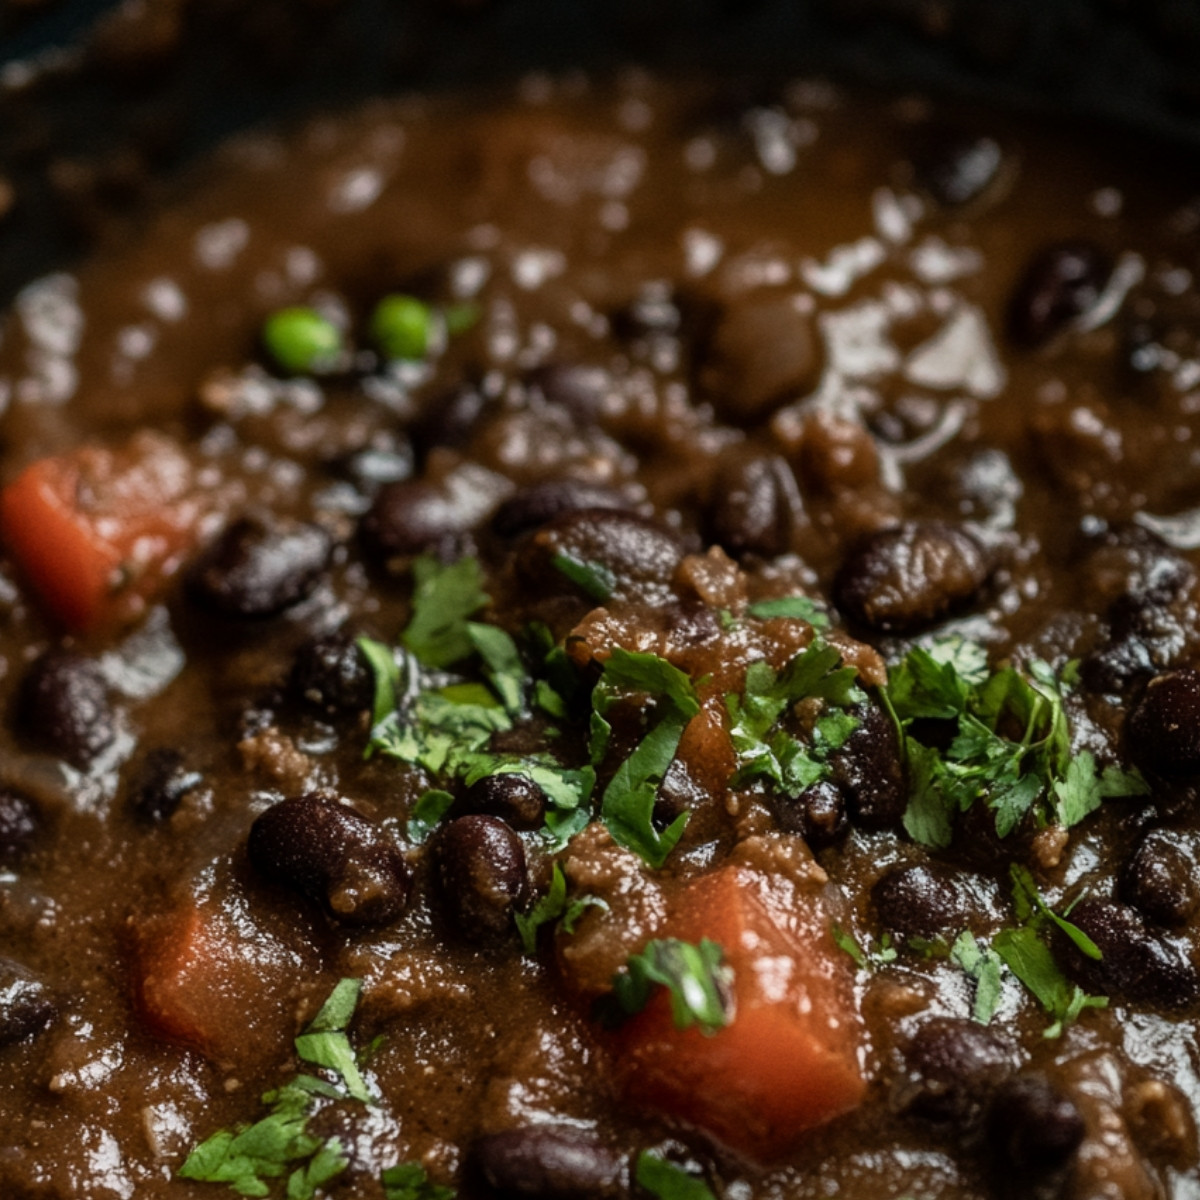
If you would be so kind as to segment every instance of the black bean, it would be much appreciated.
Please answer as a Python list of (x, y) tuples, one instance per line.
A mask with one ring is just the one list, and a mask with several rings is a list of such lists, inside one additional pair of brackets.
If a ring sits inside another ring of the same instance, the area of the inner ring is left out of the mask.
[(990, 137), (942, 130), (929, 140), (913, 157), (914, 183), (940, 207), (948, 209), (962, 208), (981, 198), (998, 180), (1006, 158), (1000, 144)]
[(57, 1006), (45, 985), (25, 967), (9, 959), (0, 957), (0, 1048), (29, 1038), (42, 1031), (56, 1016)]
[(1191, 777), (1200, 773), (1200, 670), (1185, 668), (1162, 674), (1151, 680), (1127, 719), (1126, 738), (1129, 754), (1138, 765), (1155, 774), (1173, 778)]
[(575, 1127), (539, 1124), (483, 1136), (477, 1139), (469, 1151), (471, 1164), (499, 1200), (586, 1200), (622, 1193), (622, 1159), (594, 1135)]
[[(684, 555), (677, 538), (652, 522), (630, 513), (592, 508), (565, 514), (536, 531), (517, 553), (517, 568), (528, 584), (539, 591), (562, 592), (570, 589), (581, 590), (581, 585), (562, 570), (565, 562), (598, 569), (613, 599), (661, 599)], [(594, 602), (608, 597), (584, 587), (584, 591)], [(591, 569), (589, 578), (595, 579), (598, 573)]]
[(85, 769), (113, 743), (117, 735), (117, 719), (109, 698), (108, 685), (96, 661), (74, 652), (50, 650), (34, 661), (24, 677), (18, 700), (18, 721), (33, 741), (77, 768)]
[(814, 335), (811, 318), (800, 309), (792, 295), (775, 295), (735, 302), (718, 317), (705, 348), (699, 376), (702, 389), (722, 419), (732, 424), (747, 426), (763, 420), (782, 402), (806, 395), (815, 384), (821, 370), (820, 344)]
[(461, 538), (476, 525), (480, 515), (475, 505), (426, 479), (414, 479), (386, 485), (380, 489), (371, 508), (362, 518), (360, 531), (369, 552), (382, 560), (432, 551), (447, 557), (452, 556)]
[(1126, 525), (1107, 530), (1091, 542), (1082, 564), (1081, 585), (1084, 594), (1091, 603), (1113, 604), (1131, 600), (1139, 604), (1166, 605), (1176, 598), (1193, 580), (1195, 572), (1190, 563), (1153, 534), (1137, 525)]
[(1074, 1154), (1085, 1136), (1086, 1128), (1083, 1118), (1075, 1104), (1040, 1074), (1031, 1073), (1018, 1076), (1000, 1085), (991, 1103), (986, 1124), (988, 1142), (998, 1166), (1005, 1171), (1014, 1170), (1023, 1174), (1043, 1174), (1063, 1166)]
[(735, 557), (753, 553), (769, 559), (788, 551), (799, 503), (799, 496), (790, 466), (778, 455), (753, 454), (732, 456), (724, 460), (716, 473), (708, 515), (710, 538)]
[(962, 528), (936, 521), (912, 522), (871, 535), (858, 545), (844, 561), (834, 581), (834, 596), (839, 608), (854, 620), (874, 630), (889, 633), (911, 633), (929, 626), (967, 607), (987, 581), (991, 568), (989, 556), (974, 536)]
[(410, 872), (400, 848), (387, 833), (353, 810), (329, 798), (314, 794), (282, 801), (262, 813), (252, 825), (248, 842), (249, 857), (256, 870), (267, 880), (287, 886), (322, 904), (335, 920), (349, 925), (368, 926), (386, 924), (399, 916), (407, 904), (410, 886)]
[(554, 363), (534, 369), (527, 378), (527, 384), (531, 390), (539, 394), (548, 402), (564, 409), (581, 425), (593, 424), (603, 413), (606, 398), (614, 391), (615, 385), (610, 373), (602, 367), (576, 364)]
[(1143, 840), (1134, 853), (1125, 863), (1119, 875), (1120, 898), (1157, 923), (1171, 927), (1184, 925), (1196, 911), (1200, 899), (1195, 878), (1197, 867), (1195, 856), (1177, 842), (1179, 835), (1162, 830), (1152, 830)]
[(150, 751), (145, 758), (135, 784), (131, 791), (131, 802), (134, 813), (142, 819), (154, 823), (161, 823), (172, 816), (188, 793), (200, 785), (202, 778), (200, 773), (189, 768), (182, 753), (172, 747), (161, 747)]
[(540, 827), (544, 819), (547, 801), (546, 793), (528, 777), (514, 773), (505, 773), (484, 777), (466, 790), (456, 810), (466, 814), (480, 814), (498, 818), (517, 830), (532, 830)]
[(1092, 692), (1107, 695), (1118, 695), (1149, 680), (1155, 673), (1156, 667), (1149, 648), (1144, 641), (1134, 636), (1108, 642), (1086, 656), (1080, 662), (1080, 677), (1085, 687)]
[(883, 875), (872, 888), (871, 897), (882, 924), (895, 933), (929, 939), (960, 930), (966, 922), (966, 908), (956, 874), (937, 863), (894, 868)]
[(901, 1110), (931, 1122), (967, 1128), (977, 1121), (989, 1096), (1014, 1070), (1014, 1052), (1012, 1046), (991, 1031), (972, 1021), (957, 1018), (937, 1017), (923, 1022), (904, 1051), (906, 1076), (898, 1086), (896, 1100)]
[(288, 681), (291, 694), (301, 703), (330, 717), (356, 714), (371, 707), (374, 693), (373, 675), (353, 636), (342, 632), (335, 632), (314, 637), (302, 644), (296, 654)]
[(318, 525), (250, 514), (235, 521), (202, 552), (189, 571), (188, 582), (191, 595), (206, 608), (226, 616), (260, 618), (276, 615), (313, 594), (327, 566), (332, 550), (331, 536)]
[(869, 704), (855, 711), (860, 723), (843, 745), (832, 757), (833, 778), (845, 798), (851, 821), (860, 828), (875, 830), (896, 827), (903, 818), (908, 798), (899, 740), (894, 725), (880, 707)]
[(412, 428), (413, 438), (421, 449), (426, 452), (434, 446), (460, 447), (466, 444), (486, 411), (494, 403), (475, 384), (463, 384), (448, 394), (439, 395), (424, 407), (420, 417)]
[(776, 814), (780, 827), (787, 832), (800, 834), (813, 850), (821, 850), (838, 842), (848, 830), (849, 822), (845, 799), (840, 788), (828, 781), (821, 781), (807, 788), (796, 798), (781, 796), (776, 800)]
[(476, 814), (457, 818), (439, 830), (433, 846), (436, 877), (442, 903), (452, 922), (463, 937), (470, 941), (482, 944), (499, 942), (512, 928), (512, 912), (524, 895), (526, 887), (526, 868), (524, 850), (519, 838), (505, 822), (495, 817)]
[(1134, 1003), (1143, 1003), (1173, 1010), (1193, 1004), (1200, 996), (1200, 977), (1183, 943), (1153, 935), (1133, 908), (1094, 897), (1087, 897), (1072, 908), (1069, 920), (1091, 938), (1103, 957), (1098, 961), (1086, 956), (1061, 932), (1055, 934), (1055, 956), (1068, 974), (1088, 990)]
[(550, 521), (566, 513), (593, 508), (626, 509), (630, 508), (620, 493), (603, 485), (566, 479), (544, 481), (522, 489), (501, 504), (492, 519), (492, 530), (503, 538), (513, 538), (541, 527)]
[(1064, 242), (1050, 247), (1033, 260), (1013, 295), (1009, 311), (1009, 331), (1013, 341), (1022, 347), (1035, 348), (1045, 344), (1065, 330), (1094, 307), (1108, 282), (1113, 269), (1111, 255), (1093, 243), (1081, 240)]
[(41, 824), (39, 811), (33, 801), (24, 794), (8, 788), (0, 788), (0, 864), (11, 865), (19, 861), (30, 849), (37, 837)]
[(671, 641), (678, 646), (695, 646), (708, 643), (721, 635), (722, 629), (719, 616), (712, 608), (701, 602), (680, 601), (667, 606), (664, 610)]

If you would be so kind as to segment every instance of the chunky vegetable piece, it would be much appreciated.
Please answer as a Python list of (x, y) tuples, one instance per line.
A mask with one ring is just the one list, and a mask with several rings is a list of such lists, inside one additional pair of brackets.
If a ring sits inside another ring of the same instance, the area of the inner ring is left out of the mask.
[(201, 532), (201, 519), (212, 502), (196, 490), (190, 463), (172, 442), (156, 434), (142, 433), (120, 451), (89, 447), (33, 463), (0, 493), (0, 536), (47, 608), (67, 629), (83, 633), (136, 621), (178, 569)]
[(700, 878), (685, 891), (668, 932), (697, 946), (707, 938), (721, 947), (732, 976), (732, 1019), (724, 1029), (677, 1028), (668, 989), (661, 989), (615, 1035), (617, 1070), (630, 1101), (695, 1126), (742, 1154), (766, 1161), (784, 1155), (803, 1133), (852, 1109), (863, 1099), (865, 1084), (858, 1058), (862, 1037), (861, 1021), (850, 999), (849, 962), (832, 947), (819, 901), (785, 884), (734, 865)]

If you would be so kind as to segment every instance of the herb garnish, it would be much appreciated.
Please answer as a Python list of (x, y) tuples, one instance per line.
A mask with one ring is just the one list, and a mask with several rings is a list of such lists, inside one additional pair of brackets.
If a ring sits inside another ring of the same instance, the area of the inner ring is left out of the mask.
[[(909, 771), (910, 799), (904, 822), (909, 835), (926, 846), (945, 848), (951, 841), (954, 815), (982, 799), (993, 813), (998, 835), (1009, 835), (1032, 809), (1042, 824), (1053, 818), (1066, 828), (1078, 823), (1108, 797), (1146, 794), (1148, 786), (1140, 773), (1109, 766), (1101, 770), (1089, 750), (1074, 755), (1063, 695), (1077, 680), (1073, 663), (1057, 674), (1045, 663), (1033, 662), (1026, 674), (1010, 666), (989, 673), (983, 649), (957, 636), (912, 649), (891, 672), (884, 698), (902, 732)], [(913, 729), (917, 721), (952, 722), (954, 736), (945, 750), (925, 743)]]
[(715, 1200), (714, 1194), (702, 1178), (691, 1174), (682, 1167), (648, 1150), (640, 1153), (636, 1162), (635, 1175), (637, 1184), (659, 1200)]
[(601, 817), (616, 842), (640, 855), (651, 866), (659, 869), (681, 836), (689, 814), (683, 812), (661, 833), (653, 824), (652, 815), (658, 788), (672, 761), (687, 724), (701, 709), (692, 681), (685, 673), (655, 654), (628, 651), (616, 646), (605, 663), (603, 673), (594, 690), (589, 749), (593, 767), (605, 760), (612, 729), (606, 715), (616, 702), (632, 693), (649, 695), (656, 703), (657, 721), (613, 775), (602, 797)]
[(975, 992), (972, 1009), (972, 1016), (975, 1021), (985, 1025), (990, 1023), (998, 1006), (1002, 985), (1003, 960), (992, 947), (981, 946), (970, 931), (964, 930), (955, 941), (950, 951), (950, 959), (965, 972), (975, 983)]
[(650, 941), (641, 953), (630, 956), (624, 968), (612, 977), (613, 991), (601, 999), (599, 1014), (608, 1025), (615, 1026), (644, 1009), (658, 987), (665, 988), (669, 994), (673, 1023), (679, 1031), (696, 1026), (709, 1037), (734, 1020), (733, 971), (725, 962), (723, 950), (716, 942), (704, 938), (698, 945), (670, 938)]
[(870, 970), (894, 962), (899, 955), (889, 932), (882, 935), (877, 950), (864, 949), (850, 932), (844, 929), (835, 922), (831, 927), (831, 936), (836, 946), (848, 955), (861, 970)]
[(559, 863), (555, 862), (552, 869), (551, 883), (548, 891), (535, 902), (528, 914), (514, 914), (514, 919), (521, 937), (525, 952), (531, 955), (535, 954), (538, 933), (542, 926), (556, 920), (565, 932), (572, 933), (582, 913), (591, 907), (609, 908), (607, 901), (592, 895), (585, 895), (568, 902), (565, 876)]
[(385, 1169), (381, 1174), (381, 1182), (384, 1188), (385, 1200), (454, 1200), (455, 1193), (452, 1188), (434, 1184), (429, 1180), (425, 1168), (417, 1162), (408, 1162)]
[(830, 623), (829, 617), (812, 599), (802, 596), (788, 596), (751, 603), (747, 609), (749, 615), (761, 620), (784, 617), (804, 620), (817, 629), (826, 629)]
[(616, 578), (610, 569), (600, 563), (581, 560), (566, 553), (558, 553), (551, 559), (551, 565), (589, 597), (600, 604), (610, 599), (616, 587)]
[(306, 1131), (317, 1098), (373, 1102), (374, 1098), (363, 1077), (346, 1033), (360, 995), (361, 983), (358, 979), (342, 979), (304, 1032), (294, 1040), (297, 1054), (304, 1061), (331, 1071), (338, 1079), (338, 1086), (306, 1073), (261, 1098), (271, 1109), (254, 1124), (217, 1132), (194, 1148), (177, 1174), (182, 1178), (226, 1184), (243, 1196), (262, 1197), (270, 1194), (269, 1180), (281, 1177), (291, 1168), (286, 1190), (287, 1200), (312, 1200), (318, 1188), (339, 1175), (350, 1161), (339, 1139), (322, 1140)]
[[(738, 757), (738, 770), (733, 781), (738, 786), (755, 779), (765, 780), (793, 798), (829, 774), (828, 756), (843, 745), (860, 723), (847, 709), (867, 699), (856, 683), (857, 673), (853, 667), (841, 666), (841, 651), (817, 637), (778, 674), (764, 661), (753, 662), (747, 670), (743, 695), (731, 693), (726, 696), (731, 741)], [(811, 698), (824, 701), (824, 710), (816, 720), (808, 744), (783, 729), (771, 732), (788, 709), (798, 701)]]

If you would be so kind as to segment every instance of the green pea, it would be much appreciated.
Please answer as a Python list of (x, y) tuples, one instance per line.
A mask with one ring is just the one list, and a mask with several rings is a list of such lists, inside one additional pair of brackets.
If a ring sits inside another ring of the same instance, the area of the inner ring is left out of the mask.
[(264, 345), (271, 356), (282, 369), (292, 374), (324, 373), (337, 367), (343, 352), (343, 338), (337, 327), (311, 307), (296, 306), (283, 309), (271, 315), (265, 323), (262, 336)]
[(389, 360), (421, 361), (429, 353), (433, 330), (434, 315), (428, 305), (413, 296), (395, 294), (384, 297), (377, 305), (371, 319), (371, 336), (382, 355)]

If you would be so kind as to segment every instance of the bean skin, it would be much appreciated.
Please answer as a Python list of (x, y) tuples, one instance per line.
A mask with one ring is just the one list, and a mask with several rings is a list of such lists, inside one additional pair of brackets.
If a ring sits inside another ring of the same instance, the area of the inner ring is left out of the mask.
[(484, 777), (466, 790), (458, 807), (465, 814), (479, 814), (498, 818), (517, 830), (531, 830), (539, 828), (543, 823), (547, 802), (546, 794), (539, 786), (525, 776), (513, 772)]
[(116, 740), (118, 719), (109, 699), (107, 682), (95, 660), (73, 652), (52, 650), (45, 653), (31, 665), (22, 683), (18, 704), (18, 721), (34, 741), (76, 768), (85, 770)]
[(1128, 717), (1126, 728), (1126, 738), (1130, 755), (1137, 764), (1152, 773), (1171, 778), (1187, 778), (1200, 774), (1200, 670), (1186, 668), (1159, 675), (1150, 681)]
[(709, 527), (712, 540), (737, 558), (752, 553), (767, 558), (779, 556), (788, 549), (799, 500), (794, 478), (786, 461), (777, 455), (751, 454), (728, 458), (718, 470), (709, 511)]
[(574, 1127), (539, 1124), (478, 1137), (470, 1152), (471, 1165), (499, 1200), (585, 1200), (622, 1194), (622, 1160), (593, 1135)]
[(1003, 150), (991, 137), (941, 131), (940, 136), (924, 145), (914, 157), (914, 183), (940, 207), (949, 210), (962, 209), (983, 197), (998, 180), (1005, 162)]
[(616, 387), (608, 371), (602, 367), (565, 363), (553, 363), (534, 369), (527, 378), (527, 385), (549, 403), (562, 408), (572, 416), (577, 424), (586, 426), (595, 422), (603, 412), (605, 399)]
[(505, 822), (493, 816), (475, 814), (456, 818), (438, 832), (433, 847), (435, 875), (442, 904), (453, 925), (466, 940), (479, 944), (494, 944), (503, 940), (513, 928), (512, 915), (526, 891), (526, 868), (524, 850), (519, 838)]
[(0, 957), (0, 1049), (32, 1037), (46, 1028), (56, 1015), (57, 1007), (47, 988), (25, 967), (9, 959)]
[(1110, 255), (1094, 243), (1078, 240), (1065, 242), (1049, 247), (1033, 260), (1013, 295), (1009, 311), (1009, 334), (1015, 345), (1031, 349), (1045, 345), (1077, 321), (1095, 305), (1112, 274), (1113, 263)]
[(963, 529), (940, 521), (912, 522), (869, 536), (848, 555), (834, 580), (834, 597), (839, 608), (857, 623), (883, 633), (912, 633), (928, 627), (966, 608), (985, 584), (992, 568), (987, 554), (976, 538)]
[(146, 822), (158, 824), (168, 820), (179, 807), (185, 797), (203, 781), (200, 773), (188, 768), (182, 753), (171, 747), (160, 747), (147, 754), (131, 792), (131, 803), (135, 815)]
[(0, 788), (0, 864), (12, 865), (24, 858), (36, 840), (41, 828), (40, 814), (34, 802), (22, 793), (6, 788)]
[(332, 552), (332, 541), (328, 533), (317, 525), (252, 515), (237, 519), (202, 552), (190, 569), (188, 579), (190, 595), (204, 607), (225, 616), (243, 618), (264, 618), (278, 614), (309, 597), (321, 580)]
[(780, 827), (786, 832), (799, 833), (813, 850), (821, 850), (838, 842), (850, 828), (844, 795), (839, 787), (828, 781), (821, 781), (807, 788), (796, 799), (781, 795), (776, 801), (776, 814)]
[(613, 489), (601, 485), (566, 479), (544, 481), (522, 489), (499, 506), (492, 520), (492, 529), (499, 537), (512, 538), (539, 528), (563, 514), (591, 508), (627, 509), (628, 506), (621, 495)]
[(374, 693), (374, 681), (369, 667), (358, 648), (353, 635), (336, 632), (310, 639), (301, 645), (294, 660), (288, 683), (290, 692), (300, 703), (329, 717), (353, 715), (371, 707)]
[(899, 740), (891, 720), (878, 705), (866, 705), (854, 711), (860, 723), (831, 759), (834, 780), (844, 795), (851, 821), (862, 829), (877, 830), (896, 827), (902, 820), (908, 800)]
[(1144, 839), (1124, 865), (1119, 876), (1119, 890), (1121, 899), (1158, 924), (1173, 927), (1184, 926), (1196, 911), (1200, 901), (1196, 880), (1196, 860), (1193, 845), (1176, 833), (1163, 830), (1152, 830)]
[(987, 1139), (997, 1163), (1004, 1169), (1037, 1175), (1052, 1171), (1064, 1165), (1074, 1154), (1082, 1142), (1086, 1132), (1084, 1120), (1075, 1104), (1057, 1089), (1041, 1073), (1016, 1076), (1001, 1085), (993, 1098), (987, 1118)]
[(382, 830), (352, 809), (327, 797), (313, 794), (285, 800), (264, 811), (252, 824), (247, 847), (251, 863), (264, 879), (290, 888), (320, 903), (335, 921), (351, 926), (377, 926), (393, 922), (406, 909), (410, 888), (410, 872), (399, 846)]
[(903, 1053), (908, 1075), (898, 1089), (897, 1100), (902, 1111), (937, 1124), (950, 1124), (964, 1129), (976, 1123), (991, 1092), (1012, 1074), (1014, 1055), (1012, 1047), (993, 1032), (969, 1020), (945, 1017), (937, 1017), (924, 1021)]
[(956, 878), (951, 871), (936, 864), (923, 864), (892, 869), (880, 878), (871, 890), (872, 900), (884, 926), (896, 933), (928, 939), (954, 932), (963, 927), (967, 914)]

